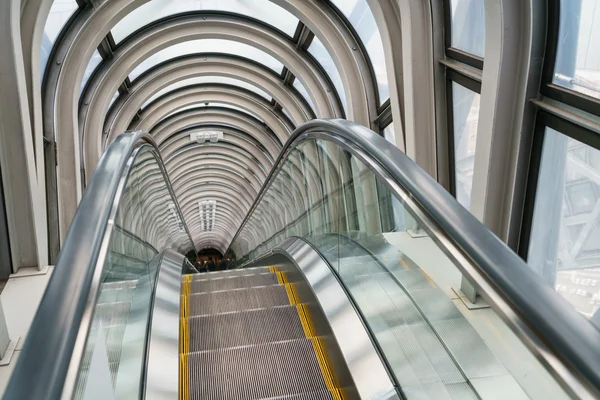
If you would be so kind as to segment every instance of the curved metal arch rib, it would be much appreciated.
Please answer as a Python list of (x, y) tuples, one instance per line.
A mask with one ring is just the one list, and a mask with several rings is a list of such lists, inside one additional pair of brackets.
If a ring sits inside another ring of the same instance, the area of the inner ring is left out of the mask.
[(173, 134), (184, 129), (213, 124), (233, 127), (246, 133), (260, 143), (266, 148), (273, 159), (276, 159), (282, 146), (282, 144), (275, 134), (262, 122), (247, 113), (229, 108), (206, 106), (176, 112), (163, 119), (154, 126), (152, 133), (157, 137), (165, 138), (162, 143), (166, 143)]
[(206, 53), (200, 53), (180, 57), (166, 61), (148, 70), (134, 81), (127, 95), (119, 97), (109, 111), (104, 124), (104, 132), (120, 132), (124, 131), (135, 114), (141, 109), (145, 102), (159, 91), (172, 84), (191, 78), (206, 76), (218, 76), (238, 79), (253, 84), (273, 97), (291, 116), (294, 124), (298, 126), (311, 119), (322, 114), (321, 110), (312, 110), (301, 95), (292, 87), (283, 84), (282, 77), (260, 63), (242, 57), (224, 54)]
[(99, 129), (114, 93), (131, 70), (152, 54), (171, 45), (195, 39), (210, 38), (232, 40), (251, 45), (268, 53), (280, 61), (297, 76), (302, 76), (314, 102), (319, 108), (331, 110), (329, 116), (343, 115), (333, 92), (326, 93), (330, 96), (323, 98), (321, 89), (327, 86), (328, 79), (311, 58), (297, 51), (293, 42), (283, 34), (258, 22), (234, 15), (202, 12), (196, 12), (163, 19), (143, 29), (123, 42), (115, 52), (113, 57), (99, 66), (83, 96), (83, 103), (89, 105), (89, 111), (83, 125), (84, 139), (98, 134), (94, 129)]

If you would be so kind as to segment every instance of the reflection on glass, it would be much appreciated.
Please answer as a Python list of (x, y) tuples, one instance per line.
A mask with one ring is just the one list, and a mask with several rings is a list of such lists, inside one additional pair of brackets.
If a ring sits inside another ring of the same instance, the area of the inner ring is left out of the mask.
[(40, 58), (40, 66), (41, 80), (43, 77), (47, 62), (54, 44), (61, 30), (68, 20), (78, 7), (76, 0), (54, 0), (51, 7), (48, 17), (45, 24), (42, 39)]
[[(429, 222), (414, 212), (417, 206), (409, 204), (389, 187), (387, 181), (374, 174), (358, 157), (330, 141), (306, 139), (292, 150), (231, 247), (240, 263), (261, 255), (291, 236), (302, 237), (320, 252), (335, 272), (360, 312), (408, 400), (425, 399), (458, 398), (462, 399), (493, 398), (497, 395), (497, 383), (502, 382), (503, 399), (526, 399), (532, 391), (539, 399), (568, 398), (524, 346), (512, 347), (518, 340), (491, 309), (476, 315), (457, 300), (452, 287), (460, 287), (461, 275), (455, 264), (429, 235), (426, 229)], [(530, 363), (529, 375), (525, 380), (520, 372), (512, 375), (506, 365), (519, 365), (524, 362)]]
[[(141, 384), (154, 283), (156, 278), (159, 252), (172, 248), (183, 253), (193, 247), (184, 230), (156, 158), (149, 148), (145, 147), (138, 154), (131, 169), (113, 225), (109, 224), (110, 243), (102, 271), (98, 298), (76, 384), (75, 399), (92, 398), (91, 393), (100, 384), (110, 385), (115, 398), (141, 398)], [(97, 377), (107, 370), (111, 372), (109, 382), (97, 382)]]
[(316, 109), (312, 100), (308, 92), (302, 83), (296, 78), (293, 82), (293, 87), (302, 95), (309, 105), (313, 111), (313, 113)]
[(141, 107), (144, 108), (153, 101), (167, 93), (183, 87), (190, 86), (198, 84), (207, 83), (225, 84), (240, 87), (251, 91), (265, 98), (267, 100), (271, 102), (272, 96), (256, 86), (247, 82), (237, 79), (227, 77), (215, 76), (203, 76), (201, 77), (188, 78), (172, 84), (160, 90), (149, 98)]
[(340, 98), (344, 110), (347, 115), (348, 112), (348, 106), (346, 100), (346, 96), (340, 74), (331, 56), (320, 40), (315, 36), (308, 50), (320, 64), (328, 75), (332, 82)]
[(537, 187), (528, 258), (528, 264), (541, 275), (545, 282), (556, 289), (575, 309), (588, 318), (599, 317), (596, 313), (600, 305), (600, 181), (600, 151), (547, 127), (544, 137), (544, 142)]
[(82, 92), (89, 79), (95, 70), (102, 60), (103, 60), (98, 51), (96, 50), (93, 54), (86, 68), (80, 88), (80, 93)]
[(201, 53), (219, 53), (230, 54), (250, 59), (260, 63), (280, 74), (283, 68), (283, 64), (270, 55), (255, 47), (243, 43), (221, 39), (200, 39), (179, 43), (161, 50), (151, 55), (140, 64), (130, 73), (129, 77), (132, 81), (140, 75), (151, 68), (161, 63), (170, 59), (190, 54)]
[(484, 57), (485, 49), (485, 2), (480, 0), (451, 0), (451, 46), (477, 56)]
[(460, 204), (469, 210), (472, 190), (474, 163), (480, 103), (480, 95), (454, 82), (452, 83), (453, 105), (454, 134), (455, 181), (456, 197)]
[(600, 99), (600, 40), (600, 0), (581, 0), (577, 1), (567, 0), (561, 0), (560, 11), (560, 22), (558, 46), (555, 68), (554, 83), (593, 97)]
[(356, 30), (367, 51), (374, 70), (379, 92), (379, 101), (381, 105), (389, 96), (389, 90), (384, 52), (381, 36), (374, 17), (366, 0), (333, 0), (333, 3), (340, 9)]
[(395, 145), (396, 145), (396, 140), (394, 127), (394, 123), (392, 121), (383, 131), (384, 136), (387, 141)]
[(299, 21), (290, 13), (270, 1), (259, 0), (153, 0), (134, 10), (119, 22), (112, 30), (114, 39), (118, 43), (130, 34), (147, 24), (162, 18), (180, 13), (194, 11), (222, 11), (240, 14), (264, 21), (287, 34), (288, 36), (293, 37)]

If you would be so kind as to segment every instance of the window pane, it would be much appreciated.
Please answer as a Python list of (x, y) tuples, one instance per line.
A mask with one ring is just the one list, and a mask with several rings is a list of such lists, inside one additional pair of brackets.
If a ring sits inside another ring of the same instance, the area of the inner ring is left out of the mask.
[(459, 203), (469, 210), (470, 207), (474, 165), (474, 160), (476, 145), (479, 112), (480, 104), (480, 95), (454, 82), (452, 84), (453, 106), (454, 132), (455, 183), (456, 191), (456, 197)]
[(109, 107), (110, 108), (117, 99), (118, 98), (120, 93), (118, 92), (120, 91), (116, 91), (111, 100)]
[(43, 78), (44, 71), (51, 51), (55, 41), (63, 27), (78, 7), (76, 0), (55, 0), (52, 5), (44, 27), (44, 31), (42, 41), (40, 59), (40, 66), (41, 78)]
[(577, 91), (590, 96), (600, 99), (600, 40), (600, 0), (582, 0), (578, 1), (566, 0), (561, 0), (561, 15), (558, 48), (555, 67), (554, 83)]
[(86, 68), (81, 85), (80, 89), (80, 93), (82, 92), (87, 82), (97, 67), (103, 59), (102, 58), (97, 50), (95, 50)]
[(283, 68), (283, 64), (268, 54), (259, 49), (246, 44), (233, 41), (218, 39), (201, 39), (180, 43), (161, 50), (153, 54), (136, 67), (129, 76), (132, 81), (144, 72), (164, 61), (177, 57), (189, 54), (200, 53), (208, 53), (213, 52), (231, 54), (247, 58), (263, 64), (267, 67), (280, 74)]
[(294, 87), (304, 98), (306, 100), (313, 111), (315, 110), (315, 106), (306, 89), (298, 79), (294, 79), (293, 84)]
[(356, 30), (368, 53), (374, 70), (379, 92), (379, 101), (381, 105), (389, 96), (389, 91), (383, 45), (378, 27), (372, 12), (368, 5), (366, 0), (333, 0), (333, 2), (343, 13), (348, 19)]
[(396, 145), (396, 140), (395, 135), (394, 124), (392, 121), (383, 131), (384, 136), (387, 141), (395, 145)]
[(272, 97), (267, 93), (261, 89), (253, 85), (241, 80), (226, 77), (214, 76), (204, 76), (202, 77), (196, 77), (183, 80), (170, 85), (162, 89), (149, 98), (143, 105), (142, 108), (144, 108), (150, 103), (156, 99), (167, 93), (182, 87), (205, 83), (213, 83), (233, 85), (249, 90), (265, 98), (266, 100), (271, 101)]
[(478, 56), (483, 57), (485, 48), (485, 2), (480, 0), (451, 0), (451, 46), (456, 48)]
[(259, 19), (293, 37), (299, 20), (290, 13), (270, 1), (259, 0), (153, 0), (133, 11), (124, 18), (112, 29), (113, 37), (117, 43), (141, 27), (164, 17), (184, 12), (206, 10), (232, 12)]
[(600, 181), (600, 151), (583, 144), (547, 127), (545, 134), (531, 231), (531, 240), (528, 255), (528, 264), (540, 274), (545, 283), (553, 287), (582, 314), (590, 319), (600, 307)]
[(308, 50), (316, 59), (321, 65), (333, 83), (336, 90), (341, 100), (342, 105), (347, 115), (348, 111), (346, 101), (346, 97), (340, 74), (332, 58), (327, 50), (319, 39), (315, 36)]

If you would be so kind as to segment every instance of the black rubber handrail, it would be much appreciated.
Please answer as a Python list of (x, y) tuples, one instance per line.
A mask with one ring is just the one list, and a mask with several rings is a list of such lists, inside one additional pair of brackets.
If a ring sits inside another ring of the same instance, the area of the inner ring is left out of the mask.
[(160, 167), (180, 218), (183, 223), (192, 247), (193, 242), (171, 186), (155, 142), (146, 132), (137, 131), (123, 134), (113, 141), (100, 160), (91, 180), (84, 193), (64, 242), (52, 275), (31, 325), (24, 345), (4, 395), (4, 399), (37, 399), (60, 400), (66, 385), (74, 385), (76, 376), (67, 375), (77, 371), (68, 370), (74, 357), (81, 357), (83, 348), (78, 348), (75, 355), (76, 340), (83, 335), (87, 336), (87, 329), (82, 329), (85, 320), (91, 323), (90, 315), (96, 299), (90, 299), (90, 293), (100, 293), (94, 286), (99, 284), (99, 279), (108, 247), (106, 243), (112, 229), (108, 222), (115, 214), (135, 158), (142, 146), (151, 148)]
[[(254, 203), (231, 243), (229, 250), (287, 159), (288, 154), (303, 141), (320, 139), (334, 142), (351, 153), (365, 157), (385, 171), (418, 205), (457, 249), (471, 261), (472, 265), (499, 297), (508, 305), (520, 321), (512, 321), (505, 315), (509, 325), (517, 332), (521, 330), (517, 325), (523, 323), (533, 335), (529, 343), (539, 343), (543, 346), (537, 349), (539, 358), (546, 359), (548, 350), (562, 365), (562, 370), (551, 371), (560, 381), (565, 371), (569, 371), (581, 386), (600, 398), (600, 332), (540, 279), (524, 261), (484, 226), (448, 192), (399, 149), (374, 132), (360, 125), (344, 120), (313, 120), (298, 128), (288, 140)], [(562, 379), (561, 384), (573, 394), (577, 389), (569, 379)], [(546, 368), (553, 369), (550, 362), (546, 362)]]

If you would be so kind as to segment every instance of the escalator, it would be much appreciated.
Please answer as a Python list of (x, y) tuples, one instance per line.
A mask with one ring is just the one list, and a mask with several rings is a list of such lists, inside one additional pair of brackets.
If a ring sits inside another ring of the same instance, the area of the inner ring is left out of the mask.
[(194, 238), (210, 232), (189, 231), (185, 218), (194, 202), (178, 202), (157, 145), (147, 133), (134, 132), (119, 136), (105, 152), (83, 197), (4, 396), (8, 399), (427, 399), (535, 399), (600, 398), (600, 331), (541, 281), (516, 254), (511, 251), (406, 156), (370, 130), (342, 120), (316, 120), (298, 129), (287, 142), (253, 205), (231, 234), (226, 255), (233, 260), (232, 270), (200, 273), (191, 269), (185, 255), (195, 254)]

